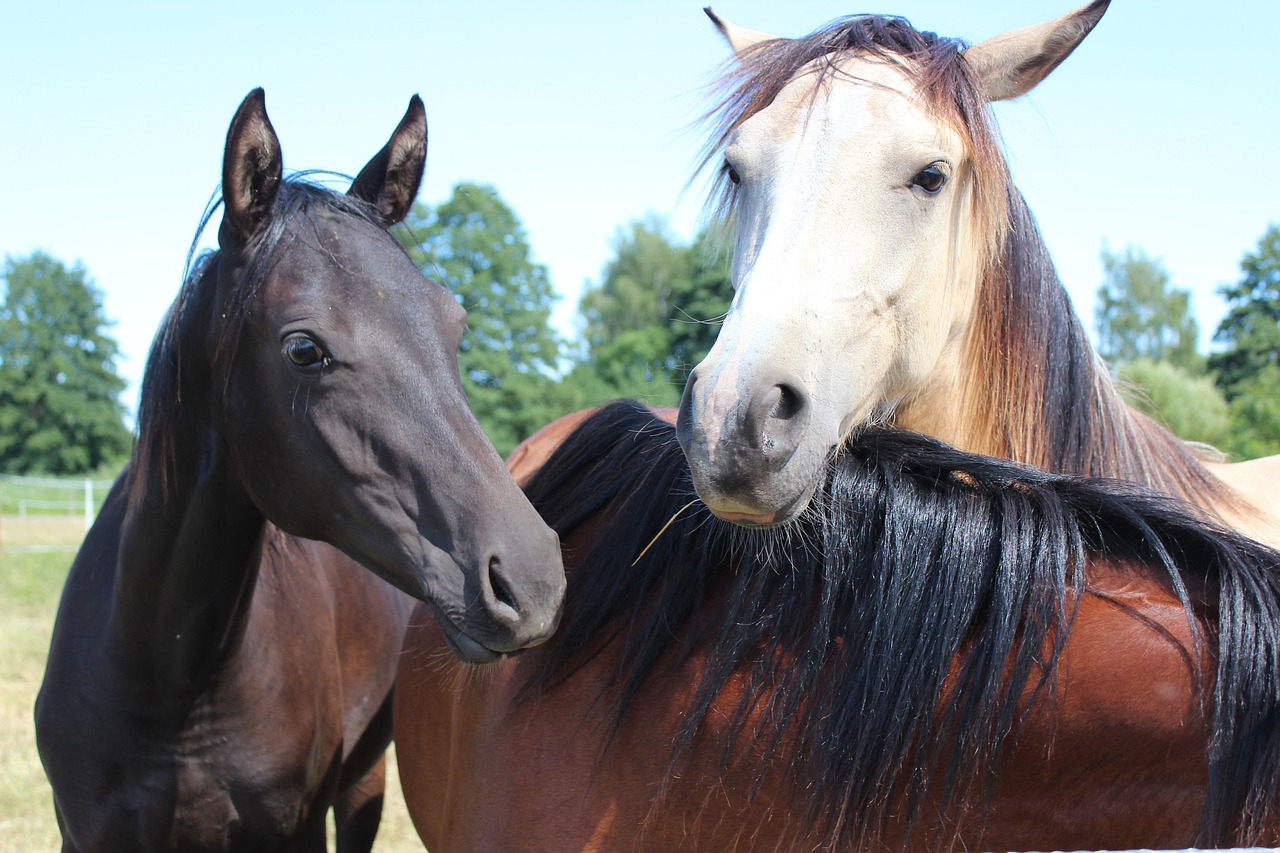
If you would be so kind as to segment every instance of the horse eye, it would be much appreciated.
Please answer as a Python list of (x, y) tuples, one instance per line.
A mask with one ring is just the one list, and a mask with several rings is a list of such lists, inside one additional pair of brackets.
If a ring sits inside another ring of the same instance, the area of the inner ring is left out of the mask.
[(288, 336), (284, 341), (283, 348), (284, 355), (295, 365), (302, 368), (315, 368), (323, 366), (329, 362), (329, 358), (317, 342), (307, 335), (300, 333), (295, 333)]
[(739, 185), (741, 182), (741, 177), (735, 168), (726, 163), (725, 168), (726, 168), (727, 176), (730, 182), (735, 185)]
[(947, 175), (935, 165), (931, 165), (920, 171), (911, 181), (911, 185), (918, 187), (930, 195), (937, 194), (946, 183)]

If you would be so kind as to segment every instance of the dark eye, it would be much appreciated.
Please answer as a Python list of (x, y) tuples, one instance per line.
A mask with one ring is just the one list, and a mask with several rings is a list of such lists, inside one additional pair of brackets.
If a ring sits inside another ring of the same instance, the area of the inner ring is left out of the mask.
[(931, 165), (917, 173), (911, 181), (911, 185), (918, 187), (928, 194), (933, 195), (938, 193), (946, 183), (947, 175), (936, 165)]
[(329, 363), (329, 357), (317, 342), (308, 335), (301, 333), (296, 333), (288, 335), (283, 343), (283, 354), (296, 366), (306, 369), (316, 369)]
[(741, 181), (741, 177), (735, 168), (727, 163), (725, 165), (726, 174), (730, 182), (735, 185), (739, 185)]

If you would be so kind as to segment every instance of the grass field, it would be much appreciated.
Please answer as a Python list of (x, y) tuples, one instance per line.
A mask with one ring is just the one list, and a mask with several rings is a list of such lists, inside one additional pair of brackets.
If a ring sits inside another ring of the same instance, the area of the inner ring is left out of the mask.
[[(65, 575), (84, 530), (83, 520), (42, 517), (21, 519), (7, 515), (0, 518), (0, 853), (34, 853), (59, 850), (60, 842), (53, 811), (51, 794), (35, 750), (32, 709), (43, 673), (56, 606)], [(423, 851), (405, 809), (394, 767), (389, 768), (387, 802), (375, 852)]]

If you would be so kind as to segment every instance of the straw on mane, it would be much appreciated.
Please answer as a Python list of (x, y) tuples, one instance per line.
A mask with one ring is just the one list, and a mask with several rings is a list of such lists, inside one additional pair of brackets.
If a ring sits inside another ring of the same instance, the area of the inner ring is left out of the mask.
[(323, 210), (383, 228), (376, 208), (362, 200), (335, 191), (309, 180), (314, 175), (345, 177), (328, 172), (306, 171), (287, 177), (281, 183), (265, 227), (246, 246), (240, 264), (243, 271), (230, 293), (222, 294), (226, 304), (216, 307), (222, 250), (214, 250), (195, 255), (195, 247), (223, 200), (216, 195), (202, 215), (188, 254), (188, 268), (177, 297), (164, 316), (149, 353), (141, 389), (136, 447), (129, 471), (131, 479), (131, 505), (138, 503), (149, 488), (159, 487), (167, 500), (178, 475), (175, 445), (183, 426), (200, 423), (199, 408), (207, 402), (207, 391), (220, 385), (225, 389), (250, 306), (266, 278), (282, 245), (302, 237), (301, 223), (314, 222), (312, 217)]
[[(891, 821), (905, 818), (909, 834), (926, 804), (945, 818), (932, 842), (945, 842), (961, 805), (983, 797), (1006, 742), (1017, 733), (1022, 698), (1051, 686), (1086, 581), (1085, 567), (1091, 554), (1141, 561), (1165, 572), (1200, 643), (1217, 645), (1207, 766), (1210, 779), (1202, 842), (1247, 841), (1275, 822), (1280, 776), (1280, 554), (1199, 520), (1178, 501), (1119, 484), (1052, 475), (1011, 462), (963, 453), (920, 435), (888, 428), (870, 429), (835, 455), (815, 505), (792, 527), (752, 532), (716, 520), (703, 506), (679, 516), (638, 561), (652, 537), (694, 493), (686, 463), (670, 426), (636, 403), (621, 402), (601, 410), (570, 436), (528, 485), (527, 494), (546, 520), (579, 553), (561, 625), (522, 697), (550, 690), (610, 650), (600, 689), (616, 730), (641, 707), (641, 688), (649, 678), (676, 673), (696, 654), (706, 655), (669, 762), (675, 775), (707, 723), (726, 712), (721, 696), (731, 682), (742, 690), (729, 704), (728, 737), (720, 746), (722, 767), (736, 754), (764, 753), (755, 780), (782, 771), (796, 797), (789, 813), (805, 843), (858, 850), (881, 835)], [(1217, 619), (1213, 636), (1196, 633), (1195, 608), (1183, 577), (1207, 587)], [(591, 521), (591, 540), (573, 545), (574, 532)], [(946, 680), (960, 651), (964, 661), (953, 683)]]
[[(1124, 402), (1106, 366), (1098, 359), (1059, 279), (1033, 217), (1011, 180), (981, 85), (964, 57), (964, 42), (917, 30), (900, 17), (858, 16), (839, 19), (802, 38), (759, 41), (730, 62), (712, 88), (714, 105), (704, 118), (711, 125), (702, 165), (712, 164), (736, 129), (771, 104), (785, 86), (800, 77), (812, 78), (814, 99), (837, 81), (852, 79), (841, 63), (854, 55), (897, 65), (914, 85), (924, 109), (958, 133), (967, 145), (971, 180), (955, 182), (972, 194), (972, 226), (982, 262), (981, 282), (962, 357), (966, 369), (957, 392), (969, 422), (960, 424), (952, 442), (970, 450), (1025, 462), (1059, 472), (1130, 479), (1161, 491), (1237, 510), (1241, 505), (1236, 495), (1205, 470), (1199, 452)], [(707, 211), (723, 220), (730, 218), (737, 201), (736, 187), (722, 166), (715, 177)]]

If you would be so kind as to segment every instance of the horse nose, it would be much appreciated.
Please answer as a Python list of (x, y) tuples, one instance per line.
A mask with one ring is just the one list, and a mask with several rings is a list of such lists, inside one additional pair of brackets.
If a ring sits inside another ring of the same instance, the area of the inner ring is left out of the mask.
[(753, 448), (760, 453), (767, 468), (775, 471), (787, 463), (795, 453), (807, 427), (811, 411), (808, 394), (800, 383), (785, 378), (773, 383), (767, 383), (751, 397), (745, 408), (742, 425), (744, 436)]
[(559, 539), (548, 529), (549, 542), (538, 542), (547, 553), (546, 558), (536, 562), (547, 565), (548, 572), (531, 573), (532, 565), (521, 568), (529, 554), (511, 553), (505, 558), (498, 552), (490, 556), (480, 578), (480, 605), (490, 624), (509, 636), (502, 645), (513, 647), (504, 651), (527, 647), (546, 639), (558, 623), (564, 591), (564, 576), (559, 559)]

